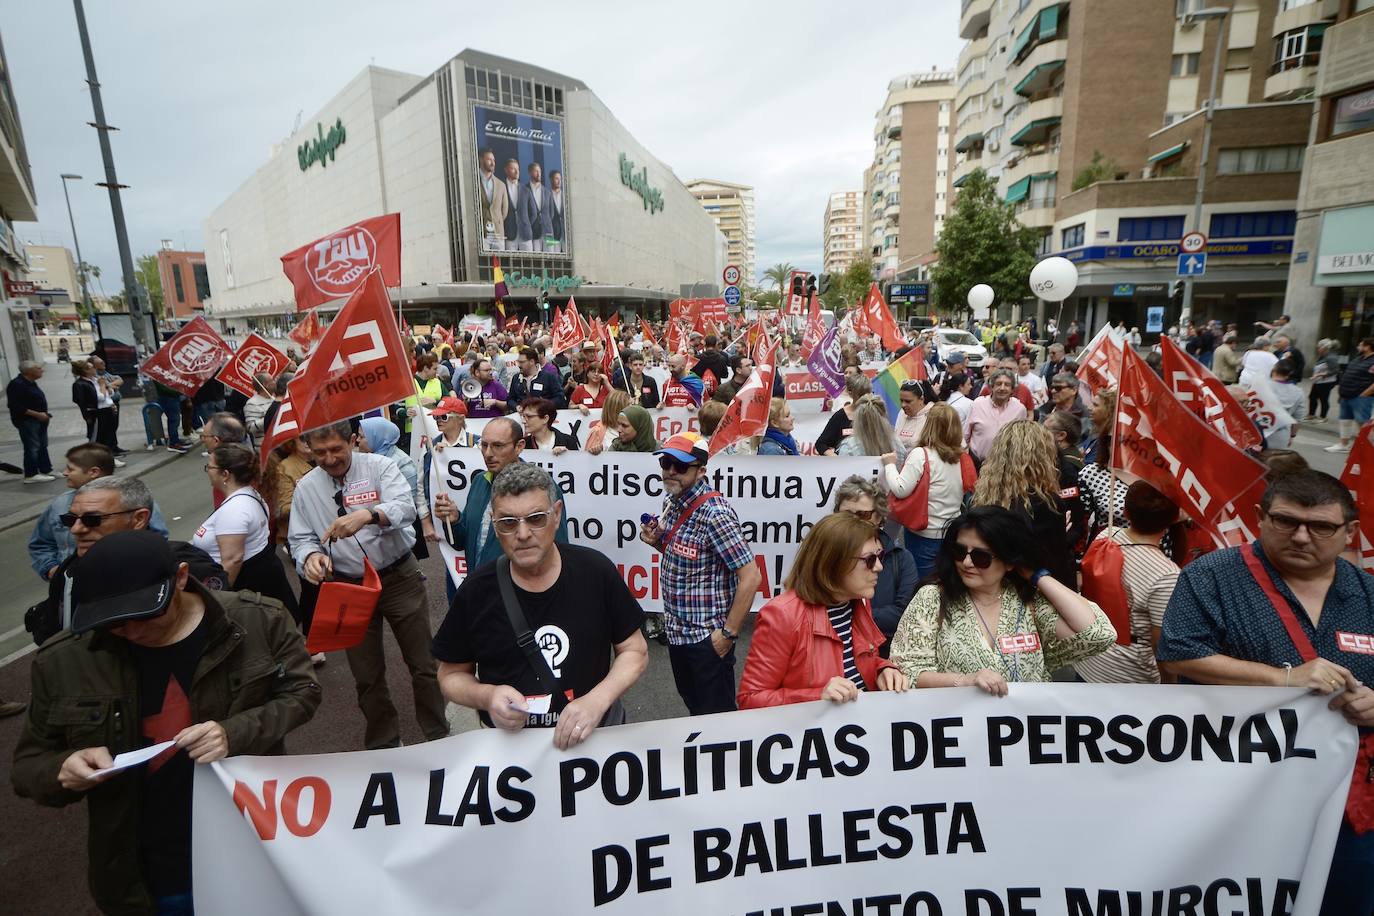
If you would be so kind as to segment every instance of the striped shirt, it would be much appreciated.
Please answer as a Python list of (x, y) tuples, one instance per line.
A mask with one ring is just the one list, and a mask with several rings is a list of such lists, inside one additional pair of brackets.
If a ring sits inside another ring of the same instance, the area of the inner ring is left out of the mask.
[(853, 682), (860, 691), (865, 691), (866, 687), (863, 677), (858, 668), (855, 657), (852, 635), (853, 609), (851, 602), (837, 607), (829, 607), (827, 611), (830, 622), (842, 644), (843, 672), (844, 676)]
[(1153, 629), (1162, 627), (1165, 612), (1179, 575), (1179, 568), (1162, 550), (1151, 545), (1132, 542), (1123, 528), (1109, 528), (1099, 536), (1110, 537), (1122, 546), (1123, 564), (1122, 579), (1130, 610), (1131, 645), (1115, 643), (1102, 653), (1075, 663), (1074, 668), (1083, 679), (1092, 683), (1160, 683), (1160, 677), (1152, 641)]

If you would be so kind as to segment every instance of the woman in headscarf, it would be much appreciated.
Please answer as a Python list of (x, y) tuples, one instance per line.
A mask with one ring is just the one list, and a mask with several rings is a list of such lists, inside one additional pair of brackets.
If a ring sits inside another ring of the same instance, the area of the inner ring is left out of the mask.
[(647, 410), (635, 403), (624, 407), (615, 425), (619, 436), (610, 444), (611, 451), (634, 452), (653, 452), (659, 449), (660, 445), (654, 436), (654, 426), (652, 417)]
[(419, 482), (417, 469), (409, 454), (397, 447), (401, 433), (397, 425), (384, 417), (367, 417), (360, 422), (360, 449), (389, 458), (395, 463), (409, 485), (417, 512), (416, 537), (413, 551), (418, 559), (428, 558), (427, 541), (437, 542), (438, 537), (430, 517), (429, 506)]

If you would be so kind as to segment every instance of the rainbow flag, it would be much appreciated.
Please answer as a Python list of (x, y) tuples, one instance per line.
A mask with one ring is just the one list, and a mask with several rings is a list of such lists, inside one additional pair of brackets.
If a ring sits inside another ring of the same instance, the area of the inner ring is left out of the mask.
[(900, 409), (900, 401), (899, 394), (902, 383), (911, 379), (927, 380), (924, 347), (914, 347), (891, 363), (874, 378), (873, 389), (885, 400), (890, 421), (895, 423)]

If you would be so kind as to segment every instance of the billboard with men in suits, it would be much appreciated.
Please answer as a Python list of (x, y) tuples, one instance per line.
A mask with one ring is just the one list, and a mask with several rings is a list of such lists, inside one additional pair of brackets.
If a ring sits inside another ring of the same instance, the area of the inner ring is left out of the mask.
[(570, 255), (566, 204), (568, 200), (563, 164), (563, 120), (479, 104), (473, 106), (473, 136), (477, 159), (476, 195), (480, 217), (481, 252), (485, 253), (522, 252)]

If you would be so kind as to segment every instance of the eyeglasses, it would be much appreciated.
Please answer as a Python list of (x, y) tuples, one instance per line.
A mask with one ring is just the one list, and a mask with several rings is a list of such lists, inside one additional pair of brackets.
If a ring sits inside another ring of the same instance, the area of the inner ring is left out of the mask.
[(221, 468), (208, 463), (207, 463), (202, 467), (207, 472), (212, 470), (217, 471), (224, 470)]
[(517, 532), (522, 522), (528, 526), (530, 530), (535, 531), (543, 530), (548, 525), (551, 515), (551, 511), (540, 511), (522, 517), (512, 516), (499, 517), (491, 520), (496, 531), (501, 534), (513, 534)]
[(1070, 386), (1064, 385), (1051, 385), (1051, 391), (1056, 392), (1064, 390), (1070, 390)]
[(510, 442), (499, 442), (484, 438), (480, 443), (479, 448), (483, 451), (502, 449), (510, 447), (514, 445), (514, 441)]
[(659, 466), (663, 471), (667, 471), (671, 470), (678, 474), (684, 474), (695, 465), (685, 463), (673, 458), (666, 456), (659, 456)]
[(78, 515), (70, 513), (59, 514), (59, 521), (65, 528), (71, 528), (79, 520), (87, 529), (95, 529), (100, 527), (104, 519), (119, 515), (130, 514), (139, 510), (134, 509), (107, 513), (99, 513), (89, 512)]
[(858, 556), (853, 559), (864, 564), (869, 571), (873, 571), (878, 564), (881, 558), (881, 553), (874, 553)]
[(846, 512), (859, 519), (867, 522), (874, 523), (878, 513), (876, 509), (858, 510), (860, 509), (847, 509)]
[(955, 563), (962, 563), (966, 557), (970, 559), (975, 567), (979, 569), (987, 569), (997, 557), (991, 552), (981, 548), (969, 548), (963, 544), (956, 542), (950, 549), (951, 555)]
[(1331, 538), (1347, 526), (1343, 523), (1338, 523), (1301, 519), (1283, 514), (1265, 513), (1266, 517), (1274, 528), (1281, 533), (1290, 534), (1295, 533), (1299, 527), (1305, 527), (1312, 538), (1323, 539)]

